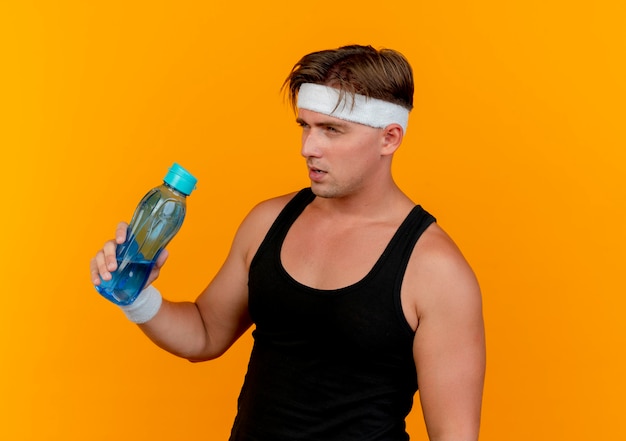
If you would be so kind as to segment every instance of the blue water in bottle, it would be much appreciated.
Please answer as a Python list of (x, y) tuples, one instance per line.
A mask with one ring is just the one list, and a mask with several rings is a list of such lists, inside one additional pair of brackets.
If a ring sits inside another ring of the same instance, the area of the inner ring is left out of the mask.
[(171, 240), (181, 227), (186, 213), (186, 197), (191, 194), (198, 180), (178, 164), (174, 163), (165, 177), (163, 184), (150, 190), (143, 198), (137, 207), (134, 213), (128, 229), (126, 241), (117, 247), (116, 253), (118, 265), (117, 270), (112, 273), (112, 279), (108, 281), (102, 281), (96, 288), (99, 293), (112, 302), (119, 305), (127, 305), (132, 303), (143, 288), (154, 265), (160, 253)]

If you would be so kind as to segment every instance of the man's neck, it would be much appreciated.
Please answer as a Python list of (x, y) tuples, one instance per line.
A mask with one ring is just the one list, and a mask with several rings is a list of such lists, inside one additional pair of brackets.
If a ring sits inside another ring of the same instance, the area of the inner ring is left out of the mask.
[(355, 219), (383, 220), (389, 218), (394, 218), (405, 213), (415, 205), (399, 188), (393, 181), (388, 185), (369, 190), (358, 191), (341, 197), (318, 197), (313, 201), (312, 206), (324, 213), (324, 216), (339, 219), (346, 219), (351, 218)]

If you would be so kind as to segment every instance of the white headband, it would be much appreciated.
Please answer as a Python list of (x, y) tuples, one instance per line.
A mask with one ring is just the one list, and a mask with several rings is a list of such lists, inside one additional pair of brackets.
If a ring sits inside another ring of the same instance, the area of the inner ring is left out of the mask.
[(304, 83), (299, 88), (297, 107), (335, 117), (341, 119), (377, 128), (383, 128), (390, 124), (395, 123), (401, 126), (406, 133), (409, 114), (409, 110), (400, 105), (374, 98), (370, 98), (359, 94), (354, 94), (354, 102), (350, 93), (346, 93), (344, 99), (339, 103), (340, 90), (336, 88), (310, 83)]

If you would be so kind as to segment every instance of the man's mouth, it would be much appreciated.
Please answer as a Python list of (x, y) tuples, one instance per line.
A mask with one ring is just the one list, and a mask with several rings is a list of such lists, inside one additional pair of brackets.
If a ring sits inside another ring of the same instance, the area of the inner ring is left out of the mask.
[(327, 173), (327, 171), (313, 166), (309, 166), (309, 178), (314, 182), (321, 182), (323, 178)]

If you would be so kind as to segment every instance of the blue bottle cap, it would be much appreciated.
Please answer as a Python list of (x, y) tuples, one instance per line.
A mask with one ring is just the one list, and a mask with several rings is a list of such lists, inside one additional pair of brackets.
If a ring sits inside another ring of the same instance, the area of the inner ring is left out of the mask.
[(164, 179), (165, 182), (176, 190), (188, 196), (196, 187), (197, 179), (181, 166), (175, 162), (170, 168)]

